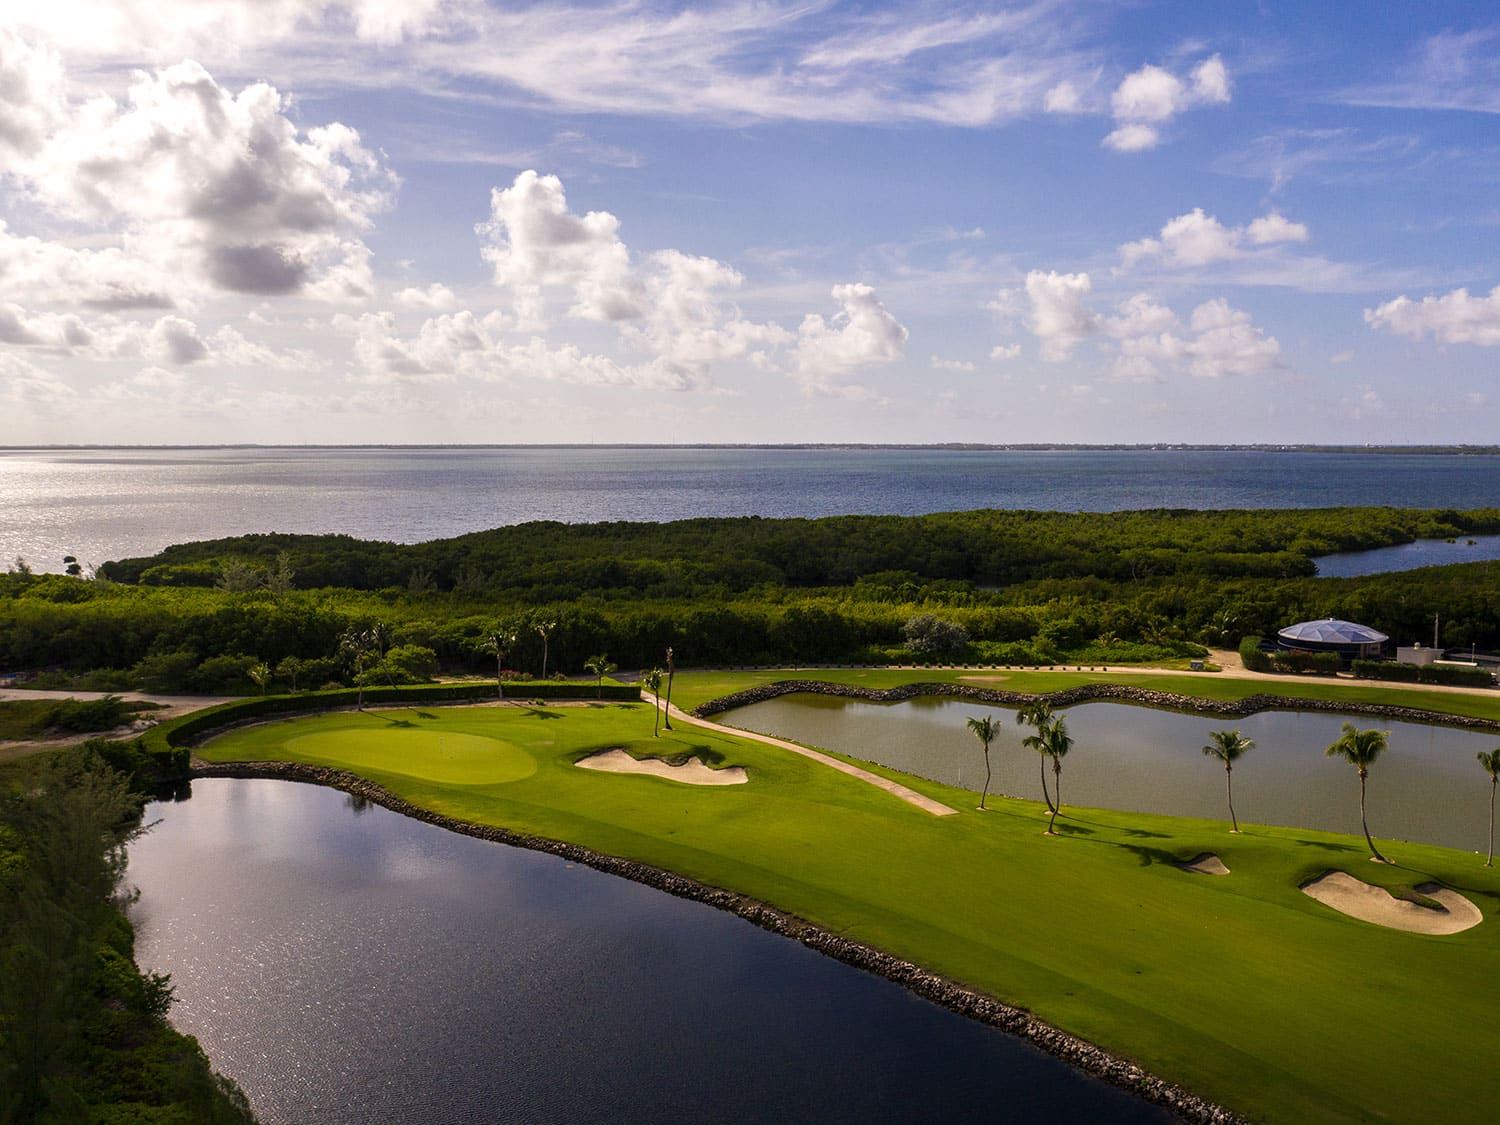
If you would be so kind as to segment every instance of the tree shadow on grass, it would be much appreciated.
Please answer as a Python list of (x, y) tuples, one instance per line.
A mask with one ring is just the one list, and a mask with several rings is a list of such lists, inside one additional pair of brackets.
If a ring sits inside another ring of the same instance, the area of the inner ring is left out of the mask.
[(561, 719), (565, 716), (558, 712), (535, 707), (526, 707), (522, 713), (527, 717), (541, 719)]
[(1364, 849), (1348, 844), (1339, 843), (1331, 841), (1325, 841), (1302, 839), (1295, 839), (1293, 842), (1300, 846), (1319, 849), (1327, 851), (1361, 853)]

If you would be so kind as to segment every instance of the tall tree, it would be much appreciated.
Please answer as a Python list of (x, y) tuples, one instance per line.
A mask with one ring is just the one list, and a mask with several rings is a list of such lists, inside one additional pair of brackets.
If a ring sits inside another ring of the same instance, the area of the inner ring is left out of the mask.
[(653, 695), (653, 711), (654, 715), (653, 730), (653, 737), (659, 737), (660, 703), (660, 690), (663, 674), (660, 668), (654, 667), (642, 673), (641, 679), (643, 684)]
[(1061, 761), (1069, 752), (1073, 744), (1073, 739), (1068, 735), (1064, 719), (1058, 716), (1047, 725), (1044, 736), (1045, 746), (1043, 753), (1052, 761), (1054, 776), (1054, 789), (1056, 800), (1049, 821), (1047, 834), (1054, 834), (1055, 821), (1061, 806), (1060, 783)]
[(246, 674), (251, 681), (261, 689), (263, 697), (268, 693), (268, 686), (272, 679), (273, 673), (269, 665), (264, 662), (259, 662), (247, 670)]
[(508, 625), (494, 625), (482, 640), (482, 650), (496, 658), (497, 677), (497, 699), (503, 700), (503, 665), (505, 656), (514, 649), (518, 638), (517, 629)]
[(999, 726), (990, 715), (980, 717), (968, 717), (967, 726), (982, 743), (986, 772), (986, 780), (981, 793), (980, 810), (984, 809), (989, 785), (991, 780), (991, 772), (989, 752), (991, 743), (999, 734)]
[(605, 676), (617, 670), (618, 665), (608, 660), (607, 653), (589, 657), (584, 663), (585, 670), (597, 677), (597, 696), (602, 698), (602, 680)]
[(538, 619), (533, 622), (533, 629), (541, 637), (543, 644), (543, 650), (541, 670), (541, 679), (545, 681), (548, 658), (548, 646), (550, 633), (556, 628), (557, 621)]
[(1042, 757), (1041, 764), (1041, 778), (1044, 797), (1049, 812), (1055, 813), (1055, 808), (1048, 788), (1046, 774), (1046, 743), (1045, 734), (1053, 720), (1053, 708), (1046, 699), (1038, 699), (1017, 710), (1017, 722), (1022, 725), (1029, 725), (1035, 728), (1035, 733), (1023, 739), (1022, 746), (1037, 751)]
[(671, 731), (670, 717), (672, 684), (675, 673), (674, 650), (672, 646), (667, 646), (665, 651), (666, 661), (666, 680), (667, 684), (666, 701), (666, 707), (664, 721), (665, 728)]
[(1342, 736), (1325, 750), (1327, 756), (1340, 757), (1356, 767), (1360, 782), (1360, 807), (1362, 827), (1372, 858), (1380, 862), (1389, 862), (1375, 847), (1368, 831), (1366, 816), (1366, 781), (1370, 767), (1387, 748), (1388, 733), (1377, 730), (1358, 730), (1352, 723), (1346, 722), (1342, 725)]
[(370, 651), (370, 640), (367, 630), (357, 627), (350, 627), (339, 635), (339, 651), (342, 656), (353, 661), (355, 665), (355, 678), (357, 689), (357, 710), (363, 710), (364, 665)]
[(1476, 756), (1481, 765), (1489, 774), (1491, 781), (1491, 793), (1489, 807), (1489, 822), (1488, 849), (1486, 867), (1493, 865), (1493, 850), (1496, 786), (1500, 779), (1500, 748), (1485, 752), (1478, 752)]
[(1254, 747), (1254, 742), (1240, 733), (1239, 729), (1210, 731), (1211, 742), (1202, 747), (1203, 753), (1220, 761), (1224, 766), (1226, 773), (1226, 788), (1233, 833), (1239, 832), (1232, 801), (1232, 767), (1234, 762)]

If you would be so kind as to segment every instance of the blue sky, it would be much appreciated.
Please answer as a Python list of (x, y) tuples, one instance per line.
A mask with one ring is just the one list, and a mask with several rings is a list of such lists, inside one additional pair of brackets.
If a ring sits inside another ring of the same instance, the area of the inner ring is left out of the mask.
[(1500, 431), (1500, 197), (1500, 14), (1481, 4), (923, 3), (506, 4), (465, 0), (51, 0), (0, 16), (0, 444), (251, 442), (1492, 442)]

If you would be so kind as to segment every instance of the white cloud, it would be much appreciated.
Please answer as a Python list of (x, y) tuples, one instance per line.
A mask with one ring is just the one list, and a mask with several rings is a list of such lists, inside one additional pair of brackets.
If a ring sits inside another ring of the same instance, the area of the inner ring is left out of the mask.
[(456, 303), (456, 298), (451, 289), (439, 283), (432, 283), (425, 290), (412, 287), (404, 288), (395, 294), (396, 301), (404, 306), (409, 308), (442, 310), (452, 308)]
[(1134, 241), (1120, 246), (1121, 268), (1128, 269), (1141, 261), (1159, 259), (1171, 265), (1194, 267), (1242, 257), (1244, 244), (1263, 246), (1287, 242), (1308, 240), (1308, 231), (1304, 224), (1292, 222), (1276, 211), (1256, 219), (1246, 226), (1229, 228), (1199, 207), (1189, 212), (1171, 219), (1162, 227), (1158, 237)]
[(1161, 128), (1184, 110), (1205, 105), (1227, 103), (1230, 98), (1230, 83), (1227, 71), (1220, 56), (1214, 55), (1193, 69), (1188, 83), (1163, 67), (1148, 64), (1126, 76), (1112, 94), (1110, 106), (1117, 127), (1103, 140), (1106, 146), (1121, 152), (1139, 152), (1154, 148), (1161, 140)]
[(358, 237), (376, 212), (388, 205), (394, 181), (353, 130), (336, 123), (301, 132), (286, 115), (287, 103), (275, 89), (259, 82), (235, 94), (221, 87), (203, 67), (191, 61), (133, 77), (123, 106), (107, 95), (74, 97), (63, 81), (5, 83), (6, 108), (28, 125), (7, 131), (12, 157), (0, 164), (0, 176), (37, 208), (100, 232), (118, 245), (86, 251), (15, 245), (19, 241), (6, 234), (5, 258), (28, 257), (37, 285), (55, 288), (61, 277), (85, 275), (106, 305), (167, 305), (167, 285), (180, 297), (207, 290), (274, 295), (300, 293), (337, 299), (369, 295), (368, 252)]
[(1403, 295), (1364, 312), (1364, 320), (1373, 328), (1419, 340), (1429, 335), (1443, 343), (1500, 346), (1500, 286), (1496, 286), (1488, 296), (1473, 297), (1462, 287), (1444, 295), (1413, 301)]
[(631, 274), (628, 248), (618, 238), (619, 221), (609, 212), (594, 211), (580, 217), (569, 212), (562, 182), (555, 176), (541, 176), (531, 169), (518, 175), (510, 187), (491, 191), (492, 218), (475, 229), (486, 241), (481, 256), (492, 265), (495, 283), (513, 292), (518, 316), (525, 325), (545, 324), (544, 303), (546, 291), (559, 288), (569, 291), (573, 299), (570, 315), (592, 320), (615, 321), (642, 315), (641, 288)]
[(997, 345), (992, 348), (989, 354), (990, 359), (996, 361), (1005, 361), (1017, 358), (1021, 355), (1021, 344), (1012, 344), (1010, 345)]
[(861, 367), (892, 362), (902, 357), (909, 332), (882, 305), (871, 286), (860, 283), (833, 286), (831, 296), (842, 305), (842, 312), (829, 319), (815, 313), (806, 314), (800, 326), (792, 360), (795, 371), (807, 389), (828, 392), (836, 389), (847, 392), (848, 388), (836, 388), (836, 379)]
[(1044, 108), (1048, 113), (1071, 114), (1083, 112), (1082, 96), (1078, 87), (1072, 80), (1065, 79), (1047, 91), (1043, 101)]
[(1060, 362), (1069, 358), (1077, 344), (1098, 330), (1099, 318), (1086, 307), (1085, 300), (1091, 289), (1091, 281), (1087, 273), (1067, 274), (1034, 270), (1028, 273), (1024, 288), (1030, 301), (1029, 327), (1040, 342), (1040, 357), (1047, 362)]
[(1351, 362), (1355, 357), (1355, 353), (1351, 350), (1344, 350), (1329, 356), (1328, 363), (1332, 365), (1342, 365)]
[[(1027, 325), (1040, 343), (1039, 356), (1050, 362), (1068, 361), (1082, 341), (1098, 337), (1113, 354), (1113, 376), (1118, 379), (1159, 382), (1163, 368), (1183, 370), (1201, 377), (1261, 374), (1281, 367), (1280, 343), (1253, 325), (1248, 314), (1230, 307), (1222, 298), (1199, 303), (1184, 326), (1177, 313), (1143, 292), (1121, 302), (1115, 316), (1102, 316), (1086, 303), (1093, 284), (1087, 273), (1065, 274), (1035, 270), (1027, 275), (1025, 290), (1032, 306)], [(1019, 347), (994, 349), (991, 358), (1010, 358), (1019, 353)]]
[(942, 370), (958, 372), (972, 372), (976, 370), (974, 362), (941, 358), (935, 354), (931, 358), (931, 367), (936, 370)]

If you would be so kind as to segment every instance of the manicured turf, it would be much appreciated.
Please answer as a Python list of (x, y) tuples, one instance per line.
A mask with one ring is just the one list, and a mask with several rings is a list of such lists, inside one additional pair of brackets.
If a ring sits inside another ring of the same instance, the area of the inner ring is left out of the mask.
[[(939, 819), (815, 763), (761, 745), (687, 727), (653, 739), (649, 707), (617, 704), (600, 707), (496, 707), (337, 713), (234, 730), (199, 750), (209, 760), (298, 760), (355, 770), (414, 802), (464, 820), (495, 824), (649, 862), (749, 894), (974, 985), (1246, 1113), (1279, 1121), (1489, 1121), (1500, 1098), (1500, 1072), (1488, 1063), (1500, 1044), (1493, 1013), (1493, 983), (1500, 975), (1500, 876), (1472, 855), (1430, 847), (1390, 843), (1395, 868), (1368, 863), (1362, 840), (1317, 832), (1253, 827), (1234, 837), (1222, 823), (1093, 810), (1070, 810), (1059, 820), (1060, 838), (1042, 837), (1043, 819), (1035, 803), (992, 797), (990, 813), (974, 812), (975, 795), (907, 776), (902, 781), (964, 811)], [(1347, 920), (1301, 894), (1297, 885), (1331, 867), (1391, 886), (1437, 880), (1469, 894), (1488, 919), (1456, 937), (1420, 937)], [(649, 777), (592, 773), (572, 764), (589, 753), (616, 745), (638, 756), (694, 753), (713, 763), (744, 765), (751, 777), (745, 786), (702, 789)], [(1203, 852), (1219, 853), (1234, 873), (1226, 878), (1187, 874), (1172, 864)]]

